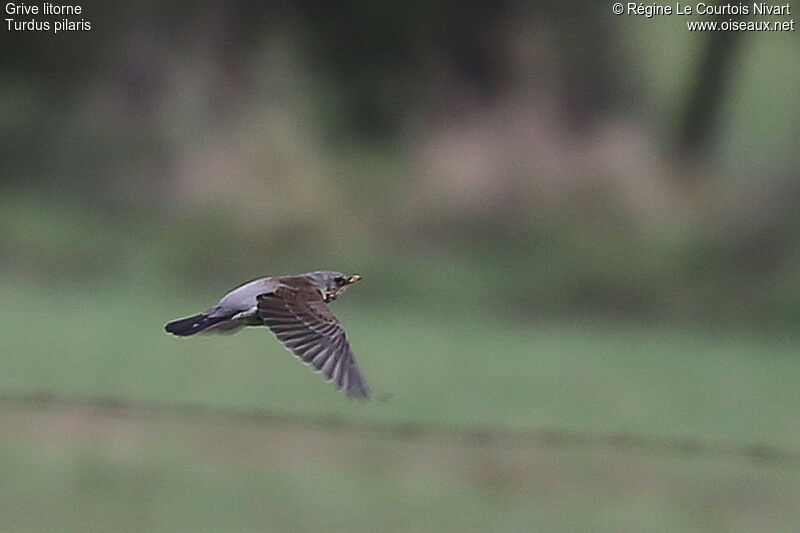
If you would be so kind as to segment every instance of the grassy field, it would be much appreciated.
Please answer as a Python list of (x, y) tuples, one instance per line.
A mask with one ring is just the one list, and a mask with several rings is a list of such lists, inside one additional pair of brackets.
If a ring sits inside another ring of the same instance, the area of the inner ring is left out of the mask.
[[(390, 309), (348, 294), (334, 304), (349, 333), (363, 371), (374, 391), (392, 394), (386, 402), (350, 402), (292, 358), (267, 331), (254, 329), (231, 337), (172, 338), (161, 331), (163, 322), (205, 306), (207, 293), (184, 297), (152, 289), (58, 288), (3, 282), (0, 286), (0, 315), (6, 332), (0, 341), (0, 394), (42, 391), (71, 395), (105, 395), (154, 402), (184, 402), (371, 423), (477, 425), (516, 431), (538, 430), (695, 439), (713, 443), (738, 443), (796, 451), (800, 442), (800, 362), (796, 339), (656, 327), (553, 322), (522, 323), (463, 309), (424, 314), (407, 302)], [(643, 449), (511, 441), (470, 442), (444, 435), (397, 438), (377, 432), (227, 419), (92, 411), (73, 406), (47, 409), (5, 405), (0, 408), (0, 487), (0, 530), (254, 530), (267, 528), (304, 531), (325, 527), (341, 531), (436, 530), (790, 531), (800, 528), (800, 463), (759, 461), (731, 455), (654, 453)]]

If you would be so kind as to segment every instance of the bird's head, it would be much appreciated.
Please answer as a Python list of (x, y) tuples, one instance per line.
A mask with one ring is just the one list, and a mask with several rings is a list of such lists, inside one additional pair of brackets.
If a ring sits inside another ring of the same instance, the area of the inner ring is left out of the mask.
[(317, 288), (322, 295), (323, 299), (326, 303), (335, 299), (342, 293), (352, 284), (360, 280), (362, 277), (356, 274), (352, 275), (348, 275), (335, 271), (317, 271), (305, 275)]

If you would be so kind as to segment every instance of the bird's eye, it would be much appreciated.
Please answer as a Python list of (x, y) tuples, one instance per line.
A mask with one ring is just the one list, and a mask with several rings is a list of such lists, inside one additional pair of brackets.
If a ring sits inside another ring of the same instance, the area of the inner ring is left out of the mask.
[(345, 278), (340, 276), (334, 278), (334, 282), (338, 285), (343, 285), (345, 282)]

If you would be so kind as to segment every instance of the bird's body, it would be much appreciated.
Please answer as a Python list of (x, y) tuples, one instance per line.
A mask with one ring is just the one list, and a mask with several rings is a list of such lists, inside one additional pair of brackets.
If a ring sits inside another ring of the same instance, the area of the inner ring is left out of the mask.
[(352, 396), (368, 396), (368, 389), (358, 369), (343, 327), (325, 304), (335, 299), (351, 284), (361, 279), (358, 275), (348, 276), (334, 271), (318, 271), (295, 276), (277, 276), (261, 278), (244, 284), (229, 292), (216, 304), (203, 313), (168, 323), (165, 327), (166, 331), (179, 336), (187, 336), (206, 331), (234, 332), (246, 326), (266, 325), (293, 354)]

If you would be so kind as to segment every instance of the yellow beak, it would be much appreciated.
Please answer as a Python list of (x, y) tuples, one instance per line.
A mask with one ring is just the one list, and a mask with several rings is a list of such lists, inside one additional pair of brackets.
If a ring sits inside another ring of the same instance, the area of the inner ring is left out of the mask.
[(361, 276), (356, 274), (349, 277), (347, 281), (349, 285), (350, 284), (354, 283), (362, 279)]

